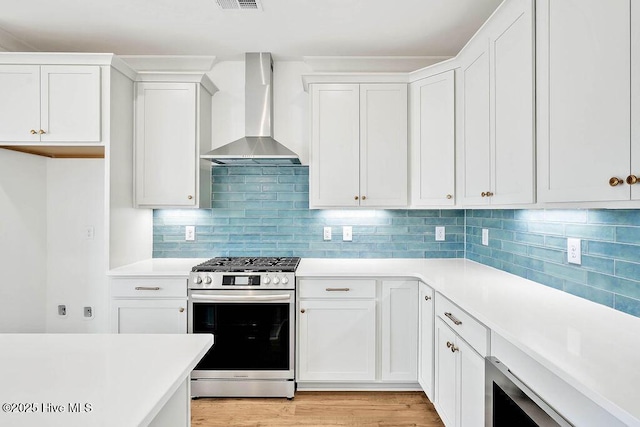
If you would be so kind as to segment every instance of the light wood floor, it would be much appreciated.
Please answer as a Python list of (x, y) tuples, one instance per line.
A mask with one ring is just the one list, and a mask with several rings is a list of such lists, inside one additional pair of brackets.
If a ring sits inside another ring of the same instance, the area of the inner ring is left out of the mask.
[(252, 398), (248, 399), (226, 398), (202, 398), (192, 401), (192, 427), (229, 426), (259, 427), (292, 426), (351, 426), (372, 427), (376, 426), (395, 427), (413, 426), (418, 427), (442, 427), (443, 424), (432, 405), (422, 392), (296, 392), (294, 399), (290, 401), (283, 398)]

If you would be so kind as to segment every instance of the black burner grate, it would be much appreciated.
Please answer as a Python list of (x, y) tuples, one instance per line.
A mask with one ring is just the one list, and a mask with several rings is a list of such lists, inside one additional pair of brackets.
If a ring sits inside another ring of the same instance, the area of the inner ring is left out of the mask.
[(300, 257), (217, 257), (209, 260), (192, 268), (192, 272), (242, 272), (246, 271), (259, 272), (269, 272), (273, 271), (282, 272), (295, 272), (300, 261)]

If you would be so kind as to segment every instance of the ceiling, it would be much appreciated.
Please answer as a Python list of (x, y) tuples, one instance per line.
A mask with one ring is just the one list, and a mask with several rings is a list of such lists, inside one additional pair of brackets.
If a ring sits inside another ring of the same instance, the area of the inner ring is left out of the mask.
[(262, 0), (263, 11), (221, 10), (214, 0), (0, 0), (0, 36), (25, 49), (38, 51), (105, 52), (127, 55), (214, 55), (219, 59), (230, 59), (251, 51), (271, 51), (276, 59), (292, 59), (304, 56), (454, 56), (503, 0)]

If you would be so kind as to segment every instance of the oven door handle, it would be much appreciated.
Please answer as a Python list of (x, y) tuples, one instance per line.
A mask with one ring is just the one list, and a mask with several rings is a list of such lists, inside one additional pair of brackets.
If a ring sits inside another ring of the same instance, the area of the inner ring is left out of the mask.
[(192, 300), (211, 302), (258, 302), (262, 301), (279, 302), (291, 302), (291, 294), (263, 295), (249, 295), (245, 296), (239, 295), (217, 295), (195, 294), (191, 294), (190, 296)]

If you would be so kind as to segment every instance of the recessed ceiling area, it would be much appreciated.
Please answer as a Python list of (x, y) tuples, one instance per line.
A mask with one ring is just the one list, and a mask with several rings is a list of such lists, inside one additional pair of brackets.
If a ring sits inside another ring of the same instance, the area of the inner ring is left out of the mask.
[(309, 56), (454, 56), (503, 0), (260, 0), (262, 10), (222, 10), (215, 0), (1, 0), (0, 37), (12, 39), (15, 45), (37, 51), (106, 52), (124, 55), (216, 55), (218, 59), (235, 58), (248, 51), (271, 51), (276, 59), (289, 59)]

